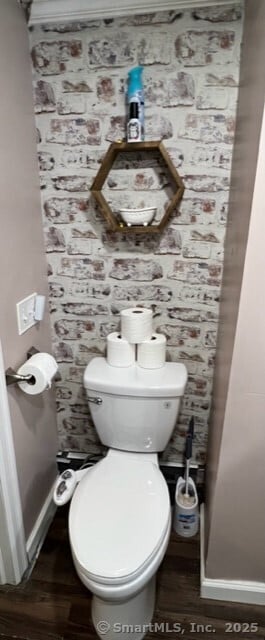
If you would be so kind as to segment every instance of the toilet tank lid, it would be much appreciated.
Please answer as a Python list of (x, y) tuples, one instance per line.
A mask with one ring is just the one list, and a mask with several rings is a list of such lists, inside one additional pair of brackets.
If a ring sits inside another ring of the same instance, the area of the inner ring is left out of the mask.
[(86, 389), (118, 395), (127, 395), (151, 397), (179, 397), (183, 395), (187, 379), (187, 368), (181, 363), (166, 362), (163, 367), (156, 369), (145, 369), (137, 365), (136, 363), (128, 367), (117, 367), (109, 365), (104, 357), (96, 357), (91, 360), (87, 366), (84, 373), (84, 385)]

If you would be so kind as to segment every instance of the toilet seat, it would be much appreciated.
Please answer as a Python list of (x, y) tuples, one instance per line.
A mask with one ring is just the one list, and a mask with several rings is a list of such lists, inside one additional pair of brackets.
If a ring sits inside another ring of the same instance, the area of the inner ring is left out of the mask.
[(103, 585), (121, 585), (135, 579), (146, 569), (160, 549), (169, 526), (170, 518), (170, 503), (167, 485), (157, 465), (156, 456), (149, 454), (138, 454), (110, 450), (105, 458), (89, 470), (78, 486), (72, 499), (69, 517), (69, 533), (75, 564), (88, 579)]
[(73, 560), (78, 576), (83, 583), (93, 594), (106, 601), (119, 602), (126, 600), (140, 592), (143, 589), (156, 573), (164, 557), (168, 545), (171, 529), (171, 518), (170, 518), (165, 536), (157, 553), (147, 567), (136, 577), (123, 584), (118, 584), (114, 583), (108, 584), (101, 583), (90, 578), (82, 570), (78, 564), (73, 553)]

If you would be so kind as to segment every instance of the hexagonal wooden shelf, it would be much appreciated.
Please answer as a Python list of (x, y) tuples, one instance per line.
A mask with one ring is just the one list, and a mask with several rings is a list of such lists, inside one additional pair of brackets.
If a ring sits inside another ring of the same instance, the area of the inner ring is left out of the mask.
[[(174, 209), (181, 200), (184, 190), (184, 184), (172, 162), (165, 147), (161, 141), (140, 142), (131, 143), (123, 142), (115, 142), (111, 144), (103, 160), (99, 170), (94, 180), (91, 188), (91, 192), (99, 205), (101, 211), (111, 230), (126, 233), (158, 233), (162, 231), (167, 223)], [(157, 152), (161, 155), (173, 182), (176, 186), (176, 190), (168, 203), (165, 211), (159, 223), (154, 225), (142, 226), (135, 225), (131, 226), (126, 226), (119, 221), (112, 211), (102, 192), (102, 188), (109, 174), (118, 155), (124, 152), (140, 152), (138, 151), (151, 152)]]

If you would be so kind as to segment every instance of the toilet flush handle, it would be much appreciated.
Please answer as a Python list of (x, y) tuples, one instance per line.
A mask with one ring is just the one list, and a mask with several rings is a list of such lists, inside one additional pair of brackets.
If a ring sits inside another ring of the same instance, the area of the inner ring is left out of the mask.
[(93, 397), (87, 396), (87, 401), (98, 405), (101, 405), (103, 401), (102, 402), (102, 398), (98, 397)]

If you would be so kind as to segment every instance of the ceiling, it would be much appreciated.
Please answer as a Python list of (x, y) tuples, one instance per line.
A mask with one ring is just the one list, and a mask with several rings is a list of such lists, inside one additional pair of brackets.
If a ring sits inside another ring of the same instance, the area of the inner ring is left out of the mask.
[[(179, 9), (187, 9), (191, 8), (212, 6), (216, 7), (237, 6), (242, 6), (244, 0), (240, 0), (236, 2), (231, 2), (231, 0), (164, 0), (161, 8), (161, 0), (32, 0), (30, 16), (30, 25), (45, 23), (61, 23), (119, 17), (129, 15), (150, 13), (160, 11), (175, 11)], [(20, 0), (20, 3), (27, 6), (31, 4), (31, 0)]]

